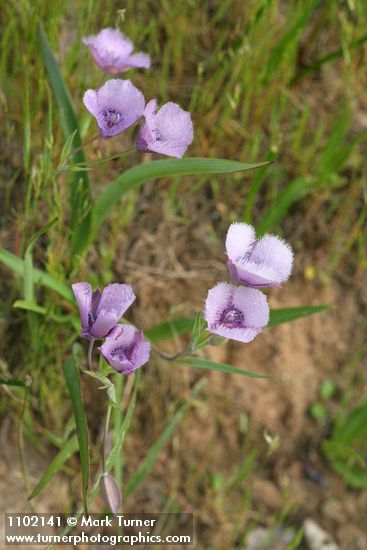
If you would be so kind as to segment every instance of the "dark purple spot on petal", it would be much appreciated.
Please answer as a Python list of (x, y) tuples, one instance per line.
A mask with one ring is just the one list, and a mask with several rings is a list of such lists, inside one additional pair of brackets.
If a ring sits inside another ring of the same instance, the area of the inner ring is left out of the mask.
[(104, 121), (105, 124), (107, 128), (111, 129), (122, 122), (123, 118), (120, 112), (113, 110), (104, 109), (101, 113), (103, 117)]
[(90, 330), (93, 325), (95, 321), (95, 317), (92, 312), (89, 312), (88, 315), (88, 330)]
[(230, 306), (224, 310), (220, 318), (220, 324), (228, 328), (239, 328), (244, 326), (244, 316), (242, 312), (238, 309), (233, 306)]

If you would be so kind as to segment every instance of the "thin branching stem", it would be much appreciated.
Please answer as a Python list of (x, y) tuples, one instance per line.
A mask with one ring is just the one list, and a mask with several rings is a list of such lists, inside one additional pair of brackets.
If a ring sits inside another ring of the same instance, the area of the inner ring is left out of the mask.
[(100, 134), (96, 134), (98, 135), (95, 135), (91, 138), (79, 146), (75, 148), (71, 151), (69, 153), (66, 157), (63, 164), (65, 165), (67, 163), (68, 159), (72, 157), (78, 152), (95, 141), (100, 138)]
[(156, 353), (162, 358), (168, 361), (173, 361), (183, 357), (187, 357), (193, 354), (191, 350), (183, 350), (172, 355), (164, 352), (156, 348), (153, 348)]

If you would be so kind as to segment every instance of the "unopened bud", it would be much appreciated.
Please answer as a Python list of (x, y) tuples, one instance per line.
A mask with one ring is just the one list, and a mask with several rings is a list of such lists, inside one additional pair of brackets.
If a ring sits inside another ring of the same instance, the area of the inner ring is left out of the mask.
[(111, 475), (105, 474), (101, 477), (100, 486), (101, 494), (106, 505), (114, 514), (118, 512), (121, 506), (122, 500), (121, 494), (119, 488), (115, 479)]

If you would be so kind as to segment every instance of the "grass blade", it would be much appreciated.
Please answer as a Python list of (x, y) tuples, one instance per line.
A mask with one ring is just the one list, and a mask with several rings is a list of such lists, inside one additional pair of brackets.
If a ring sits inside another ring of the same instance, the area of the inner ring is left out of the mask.
[(66, 384), (72, 401), (72, 405), (75, 419), (82, 473), (82, 485), (84, 509), (85, 513), (88, 513), (87, 500), (87, 493), (89, 481), (89, 443), (87, 422), (82, 397), (79, 371), (73, 358), (72, 358), (64, 363), (63, 368)]
[(39, 495), (41, 491), (45, 488), (48, 483), (54, 476), (62, 467), (67, 460), (78, 450), (78, 440), (76, 435), (75, 435), (65, 443), (61, 450), (57, 454), (49, 465), (44, 474), (28, 498), (29, 501)]
[(300, 80), (307, 75), (318, 70), (326, 63), (331, 62), (343, 56), (345, 49), (351, 51), (355, 49), (360, 48), (367, 40), (367, 34), (364, 35), (348, 44), (347, 48), (343, 47), (332, 51), (325, 55), (319, 58), (315, 61), (308, 65), (302, 68), (301, 70), (295, 77), (291, 83), (291, 85), (295, 85)]
[(263, 79), (265, 83), (268, 82), (271, 77), (277, 70), (279, 66), (285, 57), (289, 49), (291, 49), (296, 44), (308, 21), (314, 10), (321, 4), (321, 0), (309, 0), (301, 11), (299, 16), (296, 20), (293, 25), (289, 27), (284, 35), (279, 42), (273, 49), (268, 61), (266, 68), (263, 74)]
[(253, 378), (269, 378), (269, 376), (255, 373), (250, 371), (240, 369), (227, 364), (214, 362), (202, 358), (196, 357), (191, 357), (182, 359), (176, 361), (176, 363), (185, 366), (193, 366), (198, 368), (205, 369), (227, 373), (233, 374), (237, 374)]
[[(137, 470), (128, 483), (124, 492), (124, 496), (127, 496), (133, 493), (141, 484), (154, 466), (160, 452), (171, 436), (172, 435), (187, 409), (190, 404), (190, 400), (189, 400), (178, 408), (178, 409), (174, 415), (167, 424), (162, 433), (149, 450), (144, 460), (140, 464)], [(201, 390), (205, 382), (199, 381), (193, 389), (190, 395), (190, 398), (194, 398)]]
[[(66, 300), (71, 303), (74, 303), (73, 295), (70, 288), (51, 276), (39, 269), (33, 267), (33, 282), (49, 288), (57, 293)], [(7, 266), (17, 275), (23, 278), (24, 274), (24, 261), (7, 250), (0, 248), (0, 262)]]
[(318, 306), (308, 306), (276, 309), (270, 310), (270, 319), (268, 327), (292, 321), (308, 316), (325, 311), (329, 310), (333, 308), (333, 306), (327, 305), (320, 305)]
[(23, 380), (19, 380), (5, 379), (1, 377), (0, 378), (0, 385), (5, 385), (14, 386), (25, 387), (26, 385), (26, 384)]
[(101, 193), (95, 202), (92, 212), (92, 240), (96, 235), (100, 227), (112, 208), (120, 198), (134, 187), (148, 180), (153, 179), (172, 176), (203, 174), (212, 174), (227, 173), (250, 170), (270, 164), (267, 162), (248, 164), (240, 162), (222, 159), (188, 158), (184, 159), (175, 159), (159, 160), (139, 165), (128, 170), (121, 175)]
[(308, 177), (300, 177), (293, 180), (283, 189), (279, 192), (276, 198), (262, 216), (256, 225), (256, 231), (259, 236), (274, 229), (283, 219), (291, 206), (305, 197), (313, 191), (313, 183)]
[(115, 443), (113, 448), (107, 459), (107, 472), (109, 472), (114, 465), (116, 460), (116, 456), (120, 453), (125, 439), (130, 426), (135, 408), (141, 373), (139, 369), (135, 374), (133, 395), (132, 396), (124, 420), (123, 420), (119, 434), (115, 438)]
[[(70, 95), (50, 47), (45, 33), (41, 25), (38, 26), (40, 45), (43, 60), (59, 111), (60, 119), (65, 139), (67, 141), (70, 135), (74, 134), (73, 147), (76, 149), (82, 145), (77, 119), (72, 106)], [(85, 171), (78, 171), (73, 174), (70, 189), (71, 215), (71, 242), (72, 240), (71, 252), (72, 256), (81, 252), (85, 247), (89, 237), (91, 217), (90, 215), (91, 201), (91, 197), (88, 173)], [(86, 161), (83, 149), (79, 149), (73, 156), (71, 160), (77, 164), (85, 164)]]
[(184, 404), (175, 413), (166, 426), (162, 433), (150, 449), (144, 460), (140, 464), (137, 470), (128, 483), (124, 492), (124, 496), (126, 497), (133, 493), (141, 484), (153, 468), (160, 452), (171, 436), (182, 418), (186, 410), (188, 405)]

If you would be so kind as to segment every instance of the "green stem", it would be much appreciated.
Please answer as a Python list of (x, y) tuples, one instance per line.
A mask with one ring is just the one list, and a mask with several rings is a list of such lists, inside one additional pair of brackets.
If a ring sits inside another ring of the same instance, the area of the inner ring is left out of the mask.
[(88, 354), (87, 358), (88, 366), (89, 370), (94, 371), (95, 371), (94, 367), (93, 366), (93, 361), (92, 356), (94, 344), (95, 340), (93, 339), (94, 340), (90, 340), (88, 348)]
[(107, 459), (107, 441), (108, 431), (111, 414), (112, 408), (111, 404), (109, 404), (108, 407), (106, 417), (104, 430), (103, 434), (102, 449), (102, 474), (107, 474), (106, 457)]
[(78, 152), (95, 141), (100, 138), (100, 134), (94, 136), (71, 151), (69, 153), (66, 157), (63, 163), (64, 167), (66, 165), (68, 160), (72, 157)]

